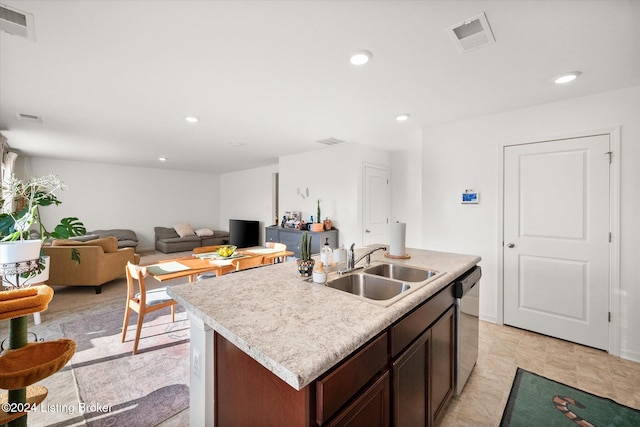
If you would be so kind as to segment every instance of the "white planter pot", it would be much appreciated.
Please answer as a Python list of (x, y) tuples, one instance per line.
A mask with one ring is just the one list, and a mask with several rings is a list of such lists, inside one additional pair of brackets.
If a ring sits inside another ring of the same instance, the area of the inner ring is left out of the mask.
[(44, 265), (44, 269), (39, 273), (33, 277), (26, 280), (25, 279), (25, 283), (30, 283), (28, 284), (34, 285), (41, 284), (48, 280), (49, 276), (50, 256), (43, 256), (42, 258)]
[(21, 240), (23, 241), (0, 242), (0, 264), (18, 263), (38, 259), (40, 255), (42, 240)]

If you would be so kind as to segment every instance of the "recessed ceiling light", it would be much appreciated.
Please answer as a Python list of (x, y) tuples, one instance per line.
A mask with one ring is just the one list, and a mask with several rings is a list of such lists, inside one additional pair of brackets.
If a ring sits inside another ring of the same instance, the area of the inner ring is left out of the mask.
[(360, 50), (358, 51), (353, 53), (350, 59), (350, 62), (354, 65), (363, 65), (367, 63), (372, 57), (372, 53), (370, 51), (366, 50)]
[(185, 120), (190, 123), (196, 123), (200, 120), (196, 117), (192, 116), (187, 116), (189, 117), (185, 117)]
[(397, 121), (406, 121), (410, 118), (410, 114), (406, 113), (404, 113), (397, 115), (396, 118)]
[(582, 74), (580, 71), (576, 71), (568, 73), (555, 77), (554, 79), (554, 83), (559, 84), (565, 84), (570, 82), (574, 80)]
[(239, 142), (230, 142), (229, 144), (234, 147), (238, 147), (243, 145), (243, 143)]
[(158, 160), (162, 162), (168, 161), (167, 160), (167, 158), (165, 157), (159, 157)]

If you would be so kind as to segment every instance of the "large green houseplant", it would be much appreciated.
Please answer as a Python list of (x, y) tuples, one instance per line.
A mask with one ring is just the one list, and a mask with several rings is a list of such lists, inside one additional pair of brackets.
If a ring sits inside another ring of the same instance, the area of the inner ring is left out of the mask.
[[(57, 226), (50, 232), (41, 221), (40, 207), (62, 204), (55, 194), (56, 190), (63, 190), (68, 187), (56, 176), (51, 174), (40, 177), (33, 177), (27, 181), (23, 181), (13, 176), (5, 179), (2, 184), (2, 191), (0, 198), (0, 260), (2, 264), (39, 259), (41, 268), (43, 268), (40, 252), (42, 244), (47, 240), (54, 238), (65, 238), (87, 234), (83, 223), (76, 217), (63, 218)], [(74, 250), (71, 257), (79, 263), (79, 254)], [(31, 246), (31, 252), (23, 253), (24, 248)]]

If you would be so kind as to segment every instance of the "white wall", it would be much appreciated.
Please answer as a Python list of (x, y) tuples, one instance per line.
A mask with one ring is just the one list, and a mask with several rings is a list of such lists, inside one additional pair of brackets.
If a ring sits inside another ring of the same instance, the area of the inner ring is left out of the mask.
[(391, 173), (390, 177), (391, 189), (391, 222), (406, 222), (406, 247), (422, 248), (422, 141), (417, 141), (414, 146), (408, 149), (391, 153)]
[[(291, 211), (301, 211), (304, 219), (308, 221), (310, 215), (316, 216), (316, 200), (321, 199), (322, 218), (330, 218), (333, 222), (334, 227), (339, 229), (339, 240), (346, 248), (353, 242), (358, 246), (362, 244), (362, 201), (363, 167), (364, 163), (390, 167), (390, 156), (388, 152), (355, 143), (346, 143), (307, 153), (285, 156), (279, 159), (280, 183), (280, 212)], [(304, 192), (309, 187), (309, 198), (303, 199), (298, 193), (298, 188)]]
[[(637, 223), (640, 216), (640, 167), (640, 86), (614, 91), (442, 125), (424, 128), (422, 161), (423, 175), (422, 207), (423, 215), (423, 247), (433, 249), (482, 255), (483, 276), (481, 289), (480, 312), (482, 319), (495, 320), (498, 313), (498, 264), (500, 230), (499, 225), (500, 152), (503, 145), (539, 141), (621, 126), (621, 152), (613, 154), (621, 157), (621, 236), (613, 236), (620, 240), (621, 252), (621, 357), (640, 361), (640, 335), (637, 330), (640, 323), (640, 270), (637, 266), (640, 255), (640, 228)], [(459, 201), (460, 193), (467, 188), (472, 188), (480, 192), (480, 205), (461, 205)]]
[(220, 175), (220, 226), (225, 230), (229, 230), (228, 219), (256, 220), (260, 222), (260, 241), (264, 243), (264, 227), (271, 225), (275, 222), (275, 217), (272, 218), (273, 207), (272, 194), (272, 175), (278, 172), (278, 165), (276, 165), (228, 173)]
[(27, 158), (20, 156), (16, 166), (16, 175), (27, 176), (38, 176), (50, 173), (57, 174), (70, 189), (56, 193), (63, 204), (56, 207), (50, 207), (41, 210), (43, 221), (48, 228), (55, 226), (62, 217), (77, 216), (85, 225), (87, 230), (119, 228), (135, 230), (139, 240), (138, 252), (154, 248), (154, 226), (172, 226), (181, 221), (190, 222), (195, 228), (202, 227), (228, 229), (226, 224), (221, 224), (218, 216), (220, 195), (219, 176), (215, 174), (189, 172), (48, 159), (44, 158)]

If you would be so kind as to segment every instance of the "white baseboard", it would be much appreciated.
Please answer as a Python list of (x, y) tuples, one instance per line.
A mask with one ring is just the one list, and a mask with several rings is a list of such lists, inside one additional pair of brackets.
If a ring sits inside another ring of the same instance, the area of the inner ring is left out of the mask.
[(629, 350), (621, 349), (620, 356), (621, 358), (635, 362), (636, 362), (640, 363), (640, 352), (631, 351)]
[(483, 314), (481, 313), (479, 316), (480, 320), (491, 323), (496, 324), (497, 324), (497, 320), (496, 316), (492, 316)]

